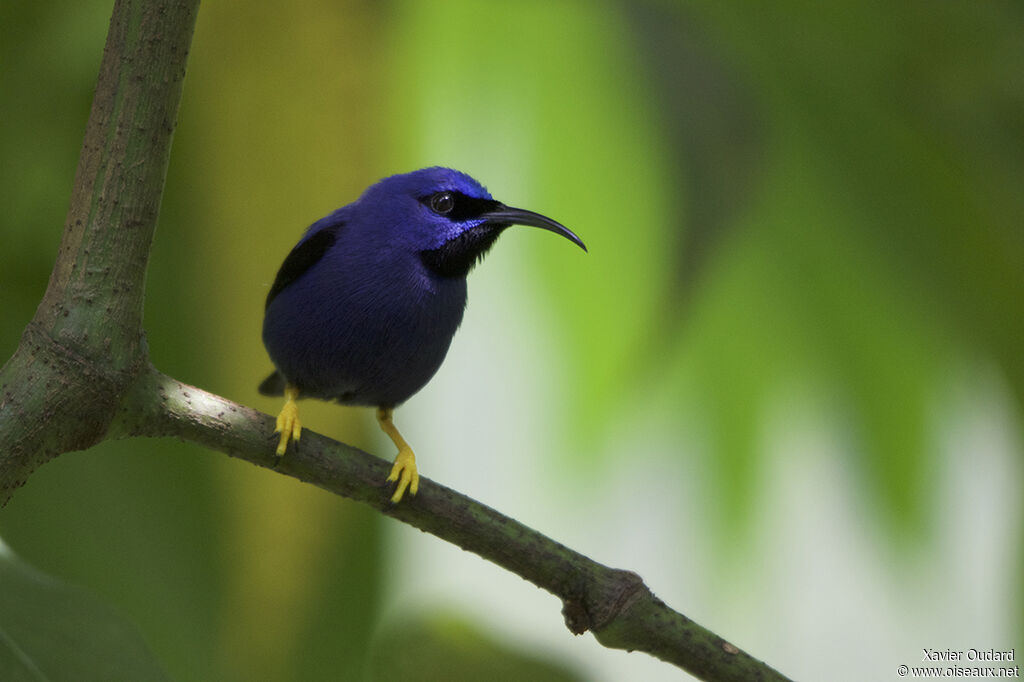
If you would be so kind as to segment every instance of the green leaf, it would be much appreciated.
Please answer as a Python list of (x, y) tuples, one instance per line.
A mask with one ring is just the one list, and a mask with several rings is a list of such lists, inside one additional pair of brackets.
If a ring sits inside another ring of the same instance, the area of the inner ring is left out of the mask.
[(122, 680), (136, 682), (168, 679), (134, 626), (95, 597), (81, 589), (64, 584), (22, 562), (4, 544), (0, 543), (0, 678), (7, 681), (58, 682), (63, 680), (112, 682)]

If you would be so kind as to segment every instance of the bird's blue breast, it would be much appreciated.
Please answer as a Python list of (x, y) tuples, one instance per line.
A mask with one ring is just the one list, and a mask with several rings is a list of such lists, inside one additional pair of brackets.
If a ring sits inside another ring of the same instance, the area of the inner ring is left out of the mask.
[(335, 229), (333, 242), (316, 261), (268, 300), (262, 338), (276, 367), (288, 383), (298, 386), (302, 395), (357, 405), (394, 406), (407, 400), (430, 380), (442, 363), (463, 316), (466, 303), (466, 282), (464, 278), (441, 278), (430, 273), (416, 253), (384, 243), (376, 243), (354, 225), (341, 224), (342, 215), (333, 223), (314, 225), (299, 246), (313, 238), (320, 229)]

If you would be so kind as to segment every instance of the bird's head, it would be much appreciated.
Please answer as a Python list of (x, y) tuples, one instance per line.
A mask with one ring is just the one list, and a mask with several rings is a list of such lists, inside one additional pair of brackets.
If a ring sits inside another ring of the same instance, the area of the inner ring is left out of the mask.
[(357, 202), (357, 208), (390, 247), (414, 251), (431, 272), (444, 277), (464, 277), (488, 250), (503, 230), (512, 225), (534, 226), (554, 232), (572, 241), (586, 251), (584, 243), (570, 230), (552, 219), (527, 210), (509, 207), (493, 199), (483, 185), (464, 173), (449, 168), (433, 167), (385, 178), (367, 189)]

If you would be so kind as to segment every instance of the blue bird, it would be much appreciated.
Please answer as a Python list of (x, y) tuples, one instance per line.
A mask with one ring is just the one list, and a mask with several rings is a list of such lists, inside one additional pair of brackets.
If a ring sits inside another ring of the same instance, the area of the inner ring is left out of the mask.
[(415, 455), (392, 421), (393, 410), (421, 389), (439, 369), (462, 320), (467, 301), (467, 274), (511, 224), (538, 227), (562, 235), (586, 251), (584, 243), (569, 229), (545, 216), (499, 203), (474, 178), (450, 168), (432, 167), (383, 179), (366, 190), (358, 200), (313, 223), (283, 262), (266, 299), (262, 339), (276, 370), (259, 385), (260, 394), (285, 397), (285, 404), (277, 419), (276, 432), (281, 433), (276, 455), (284, 456), (290, 440), (299, 441), (301, 430), (296, 400), (309, 397), (351, 405), (377, 407), (377, 422), (399, 450), (387, 480), (396, 484), (391, 501), (398, 503), (407, 489), (414, 496), (419, 488)]

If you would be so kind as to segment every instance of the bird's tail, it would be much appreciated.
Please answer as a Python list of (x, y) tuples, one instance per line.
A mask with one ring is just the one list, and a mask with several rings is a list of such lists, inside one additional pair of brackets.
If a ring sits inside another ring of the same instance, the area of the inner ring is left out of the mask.
[(279, 372), (275, 371), (261, 382), (258, 388), (259, 393), (266, 396), (283, 396), (286, 382), (284, 378)]

